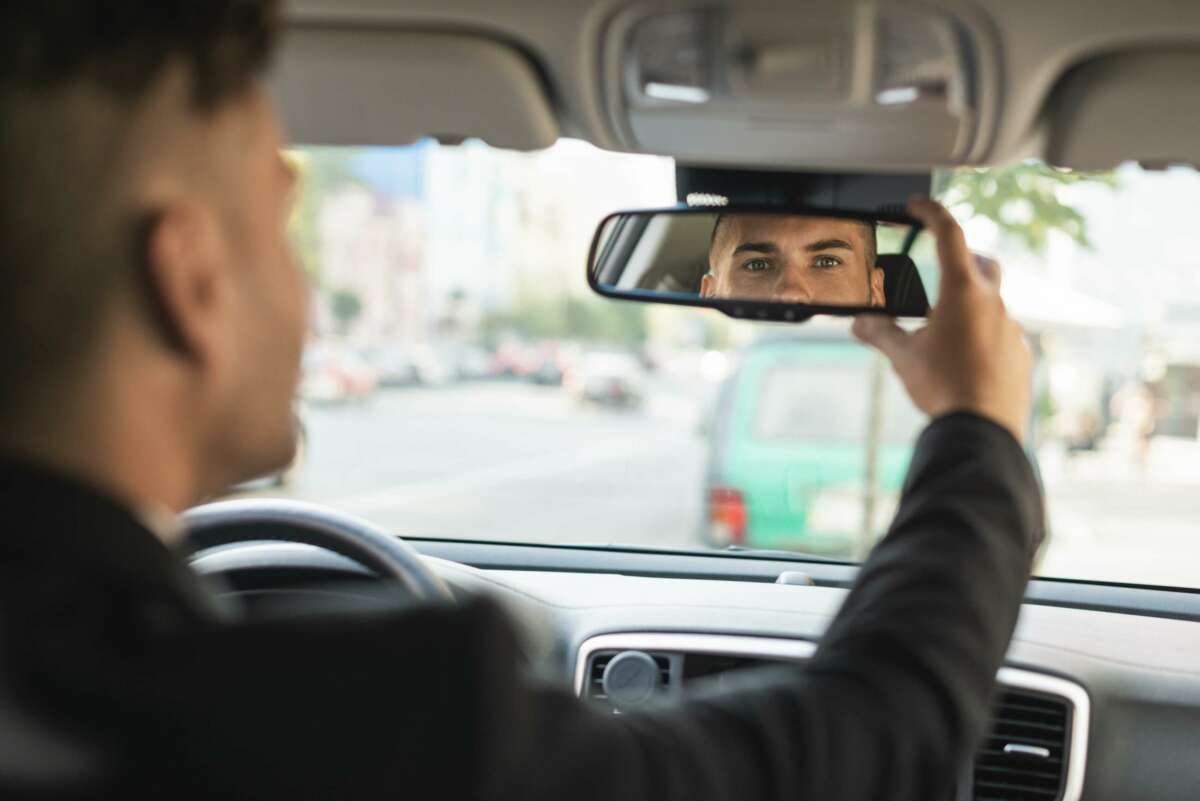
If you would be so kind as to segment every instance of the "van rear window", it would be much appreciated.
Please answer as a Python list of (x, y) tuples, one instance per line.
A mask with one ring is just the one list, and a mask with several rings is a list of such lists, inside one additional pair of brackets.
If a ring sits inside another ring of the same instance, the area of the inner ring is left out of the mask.
[(768, 369), (762, 378), (753, 415), (752, 434), (757, 440), (862, 443), (867, 441), (872, 414), (873, 372), (878, 369), (878, 412), (880, 416), (880, 441), (886, 443), (910, 443), (924, 423), (922, 415), (913, 407), (896, 378), (884, 364), (880, 370), (872, 360), (858, 360), (853, 364), (786, 364)]

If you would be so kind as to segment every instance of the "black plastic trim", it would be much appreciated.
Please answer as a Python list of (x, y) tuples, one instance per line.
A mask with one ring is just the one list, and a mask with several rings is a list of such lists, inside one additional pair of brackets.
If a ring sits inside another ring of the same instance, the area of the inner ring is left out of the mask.
[(754, 204), (779, 207), (804, 205), (855, 212), (878, 213), (903, 213), (908, 199), (913, 195), (930, 196), (932, 187), (932, 172), (904, 173), (807, 172), (790, 170), (737, 169), (680, 163), (676, 163), (676, 196), (679, 203), (686, 203), (690, 194), (704, 194), (724, 197), (732, 204)]

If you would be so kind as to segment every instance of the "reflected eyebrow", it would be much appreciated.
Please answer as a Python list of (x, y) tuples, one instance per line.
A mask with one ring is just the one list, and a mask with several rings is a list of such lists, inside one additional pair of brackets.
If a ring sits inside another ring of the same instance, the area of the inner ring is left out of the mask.
[(763, 242), (748, 242), (738, 245), (733, 251), (733, 255), (744, 252), (777, 253), (779, 249), (773, 242), (765, 241)]
[(814, 252), (833, 249), (844, 249), (853, 251), (854, 249), (850, 243), (844, 240), (838, 239), (826, 239), (813, 242), (805, 247), (806, 252)]

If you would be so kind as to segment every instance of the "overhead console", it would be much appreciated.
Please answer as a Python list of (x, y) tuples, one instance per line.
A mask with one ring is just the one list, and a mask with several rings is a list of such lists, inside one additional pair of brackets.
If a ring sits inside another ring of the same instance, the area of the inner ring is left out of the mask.
[(689, 163), (731, 166), (770, 163), (779, 168), (852, 165), (886, 170), (965, 162), (986, 146), (997, 97), (993, 47), (968, 19), (923, 4), (893, 1), (886, 4), (818, 1), (792, 3), (786, 8), (745, 3), (668, 11), (629, 8), (615, 17), (604, 33), (604, 95), (614, 134), (626, 148), (669, 155)]

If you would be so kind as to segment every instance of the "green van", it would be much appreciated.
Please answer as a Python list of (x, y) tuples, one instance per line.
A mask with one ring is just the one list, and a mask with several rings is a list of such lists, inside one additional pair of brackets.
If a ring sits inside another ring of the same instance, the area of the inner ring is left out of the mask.
[(861, 557), (881, 534), (891, 519), (923, 417), (912, 405), (884, 359), (841, 333), (797, 335), (759, 340), (740, 353), (739, 366), (723, 386), (708, 428), (710, 439), (704, 539), (712, 546), (788, 550), (846, 559)]

